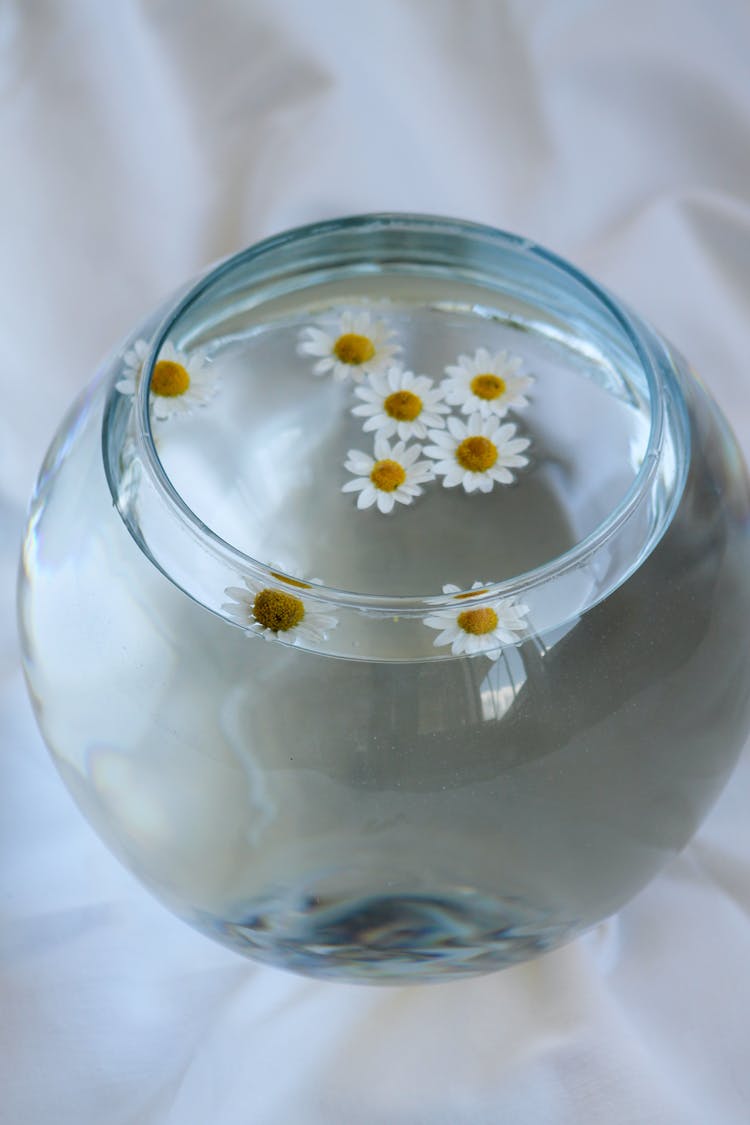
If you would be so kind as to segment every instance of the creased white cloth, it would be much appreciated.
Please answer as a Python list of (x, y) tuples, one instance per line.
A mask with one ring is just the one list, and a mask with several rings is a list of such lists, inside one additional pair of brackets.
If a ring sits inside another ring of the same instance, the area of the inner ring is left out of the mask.
[(677, 344), (711, 387), (750, 453), (750, 9), (745, 0), (386, 0), (358, 5), (330, 0), (5, 0), (0, 7), (0, 388), (0, 731), (0, 1122), (4, 1125), (487, 1125), (745, 1125), (750, 1119), (750, 760), (746, 757), (695, 842), (621, 914), (574, 944), (529, 965), (461, 983), (384, 990), (314, 982), (245, 962), (175, 921), (118, 866), (74, 808), (41, 745), (18, 672), (12, 589), (26, 496), (56, 423), (103, 353), (172, 289), (218, 258), (284, 227), (337, 214), (390, 209), (452, 214), (524, 233), (568, 257), (619, 293)]

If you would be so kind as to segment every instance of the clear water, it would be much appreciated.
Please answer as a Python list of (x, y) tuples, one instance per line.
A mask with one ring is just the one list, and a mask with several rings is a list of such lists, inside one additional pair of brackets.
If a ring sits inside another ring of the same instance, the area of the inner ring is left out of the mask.
[(350, 411), (362, 401), (354, 395), (354, 384), (311, 375), (312, 359), (297, 355), (296, 344), (304, 325), (329, 322), (346, 305), (305, 292), (306, 307), (218, 340), (213, 327), (208, 349), (223, 390), (212, 405), (185, 424), (159, 429), (159, 456), (179, 493), (203, 522), (250, 557), (280, 564), (293, 575), (321, 578), (329, 586), (370, 594), (411, 595), (438, 594), (447, 581), (466, 588), (474, 581), (501, 581), (532, 569), (556, 557), (592, 532), (622, 500), (640, 468), (649, 433), (648, 402), (628, 376), (571, 349), (576, 344), (501, 320), (493, 311), (458, 302), (372, 301), (347, 307), (364, 307), (389, 324), (403, 347), (403, 365), (440, 383), (446, 366), (481, 347), (523, 357), (523, 373), (534, 377), (530, 405), (506, 415), (530, 441), (528, 466), (520, 470), (513, 486), (498, 485), (487, 496), (431, 483), (414, 505), (400, 505), (386, 518), (375, 509), (356, 510), (356, 495), (340, 491), (350, 475), (343, 466), (350, 448), (372, 453), (373, 436)]
[[(653, 553), (616, 592), (571, 623), (505, 650), (501, 658), (385, 661), (334, 658), (252, 638), (184, 596), (142, 554), (114, 508), (101, 463), (102, 385), (63, 429), (44, 470), (26, 541), (21, 607), (29, 679), (46, 739), (76, 800), (117, 854), (181, 917), (237, 949), (269, 962), (336, 979), (424, 980), (495, 968), (552, 947), (619, 907), (688, 839), (730, 770), (747, 728), (750, 670), (743, 632), (748, 610), (747, 491), (722, 424), (699, 392), (690, 392), (692, 470), (674, 519)], [(385, 517), (341, 492), (345, 451), (368, 446), (351, 414), (351, 387), (314, 377), (295, 351), (297, 331), (331, 301), (283, 309), (268, 324), (227, 314), (227, 330), (195, 331), (193, 343), (209, 347), (223, 387), (211, 407), (158, 429), (158, 451), (174, 484), (199, 517), (236, 547), (290, 572), (361, 592), (438, 593), (443, 583), (498, 580), (544, 563), (592, 531), (631, 486), (645, 449), (648, 415), (638, 383), (542, 323), (534, 330), (460, 300), (420, 300), (412, 293), (389, 309), (404, 342), (408, 367), (439, 376), (443, 364), (479, 346), (518, 352), (535, 378), (531, 404), (516, 420), (531, 442), (531, 461), (512, 486), (474, 497), (433, 484), (417, 503)]]

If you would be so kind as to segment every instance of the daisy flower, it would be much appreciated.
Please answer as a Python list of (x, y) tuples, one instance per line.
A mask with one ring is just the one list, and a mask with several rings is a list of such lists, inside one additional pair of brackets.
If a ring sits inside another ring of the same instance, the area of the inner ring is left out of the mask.
[(310, 588), (310, 584), (272, 572), (274, 578), (292, 589), (280, 589), (276, 586), (267, 586), (244, 577), (244, 587), (227, 587), (224, 592), (233, 601), (223, 604), (222, 609), (249, 633), (257, 634), (269, 640), (282, 638), (294, 644), (316, 643), (325, 640), (329, 631), (335, 628), (338, 623), (336, 618), (320, 612), (301, 596), (301, 591)]
[[(217, 378), (200, 354), (186, 355), (167, 342), (160, 352), (152, 373), (150, 388), (151, 409), (154, 416), (162, 420), (178, 414), (188, 414), (194, 407), (206, 405), (214, 395), (219, 386)], [(139, 339), (123, 358), (125, 369), (124, 377), (115, 384), (117, 390), (124, 394), (134, 395), (139, 385), (145, 359), (149, 350), (149, 343)]]
[(521, 454), (530, 444), (528, 439), (518, 438), (516, 426), (510, 423), (500, 424), (496, 416), (485, 419), (477, 412), (464, 422), (453, 416), (447, 419), (448, 430), (430, 430), (429, 437), (436, 444), (424, 447), (425, 454), (437, 461), (433, 471), (443, 478), (443, 485), (448, 488), (461, 484), (467, 493), (478, 491), (489, 493), (496, 483), (507, 484), (514, 482), (514, 475), (510, 469), (526, 466), (529, 459)]
[(298, 354), (318, 358), (312, 369), (315, 375), (324, 375), (331, 372), (336, 380), (342, 381), (351, 376), (355, 382), (361, 382), (365, 375), (381, 371), (392, 363), (395, 356), (401, 350), (400, 345), (391, 341), (392, 331), (385, 321), (373, 319), (367, 311), (353, 312), (346, 311), (340, 317), (332, 332), (327, 331), (320, 326), (308, 326), (301, 331), (298, 346)]
[(503, 417), (509, 409), (528, 406), (526, 393), (534, 381), (532, 377), (517, 374), (523, 360), (502, 350), (493, 355), (483, 348), (479, 348), (473, 356), (460, 355), (456, 364), (445, 367), (447, 377), (441, 384), (447, 403), (461, 407), (462, 413), (469, 414), (478, 412), (484, 417), (494, 416)]
[(487, 653), (506, 645), (516, 644), (528, 627), (524, 618), (529, 612), (528, 607), (511, 598), (499, 598), (472, 608), (467, 600), (487, 592), (487, 587), (479, 582), (474, 582), (470, 591), (460, 592), (459, 587), (449, 584), (443, 586), (444, 593), (453, 595), (457, 605), (424, 618), (424, 625), (440, 631), (434, 642), (435, 646), (451, 645), (453, 655)]
[(375, 457), (356, 450), (349, 450), (345, 468), (356, 476), (342, 487), (343, 492), (359, 492), (357, 508), (364, 509), (376, 504), (380, 512), (387, 513), (392, 511), (396, 503), (409, 504), (423, 492), (422, 484), (433, 479), (433, 470), (429, 462), (417, 460), (423, 450), (420, 444), (407, 449), (404, 442), (397, 442), (392, 449), (387, 439), (379, 434), (375, 438), (374, 449)]
[(388, 438), (397, 435), (403, 442), (413, 437), (419, 439), (425, 438), (429, 427), (443, 428), (445, 424), (442, 415), (450, 412), (450, 408), (444, 403), (442, 390), (434, 387), (433, 380), (426, 375), (417, 375), (393, 365), (386, 373), (372, 373), (369, 378), (369, 384), (357, 387), (354, 394), (364, 401), (352, 409), (352, 414), (366, 418), (363, 428), (366, 432), (374, 430)]

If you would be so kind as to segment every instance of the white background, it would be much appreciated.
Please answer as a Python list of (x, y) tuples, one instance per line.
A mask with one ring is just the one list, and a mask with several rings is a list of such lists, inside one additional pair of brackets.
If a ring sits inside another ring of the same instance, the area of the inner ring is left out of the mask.
[(312, 982), (245, 962), (174, 921), (111, 858), (71, 804), (39, 741), (18, 669), (13, 584), (24, 509), (36, 469), (58, 420), (103, 353), (173, 288), (217, 258), (289, 225), (346, 213), (390, 209), (446, 213), (530, 235), (590, 272), (647, 316), (687, 354), (724, 407), (750, 452), (750, 7), (746, 0), (341, 0), (0, 0), (0, 1122), (4, 1125), (445, 1125), (484, 1123), (580, 1125), (746, 1125), (750, 1118), (750, 767), (746, 756), (698, 838), (621, 915), (571, 946), (531, 964), (466, 983), (384, 990)]

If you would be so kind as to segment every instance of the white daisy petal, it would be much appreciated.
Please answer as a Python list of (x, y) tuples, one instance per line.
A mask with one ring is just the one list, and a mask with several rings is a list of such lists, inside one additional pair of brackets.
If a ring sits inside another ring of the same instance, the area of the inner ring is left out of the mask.
[(347, 331), (359, 334), (367, 334), (371, 326), (371, 319), (369, 313), (365, 311), (361, 311), (349, 315), (346, 321)]
[(428, 430), (428, 437), (434, 442), (436, 446), (443, 450), (443, 456), (446, 450), (453, 450), (456, 440), (452, 434), (438, 430)]
[(377, 414), (367, 420), (363, 427), (364, 432), (378, 432), (387, 437), (392, 436), (397, 430), (396, 424), (392, 420), (381, 414)]
[(245, 597), (247, 593), (246, 587), (227, 587), (223, 593), (233, 599), (239, 600)]
[(139, 384), (143, 365), (149, 350), (149, 343), (143, 339), (138, 339), (133, 344), (123, 355), (124, 377), (115, 387), (122, 393), (131, 395), (135, 393)]
[[(368, 397), (368, 399), (352, 408), (351, 414), (361, 417), (366, 417), (379, 411), (379, 409), (377, 397)], [(355, 388), (355, 391), (364, 391), (370, 388), (360, 387)], [(365, 396), (361, 395), (363, 401)]]
[(132, 376), (128, 376), (115, 382), (115, 389), (124, 395), (134, 395), (137, 388), (135, 378)]
[(389, 441), (384, 438), (382, 434), (375, 435), (374, 446), (375, 460), (381, 460), (393, 457)]
[(311, 326), (304, 329), (300, 336), (298, 347), (298, 353), (304, 355), (321, 355), (326, 345), (328, 338), (328, 334), (315, 327)]
[(448, 449), (433, 445), (432, 446), (428, 445), (423, 448), (423, 453), (427, 456), (433, 459), (442, 461), (444, 463), (448, 463), (448, 456), (451, 451), (450, 446)]
[(434, 646), (440, 646), (448, 644), (453, 644), (457, 638), (455, 629), (452, 627), (445, 630), (436, 637), (434, 641)]
[[(391, 493), (385, 493), (378, 489), (377, 496), (377, 504), (379, 509), (383, 514), (387, 514), (391, 512), (395, 505), (395, 496)], [(410, 498), (405, 498), (404, 502), (410, 502)]]
[(139, 377), (145, 360), (149, 350), (149, 343), (143, 339), (138, 339), (124, 355), (123, 360), (126, 370), (126, 374), (137, 380)]
[(370, 473), (375, 463), (374, 459), (371, 456), (356, 450), (349, 450), (345, 464), (345, 469), (358, 475)]

